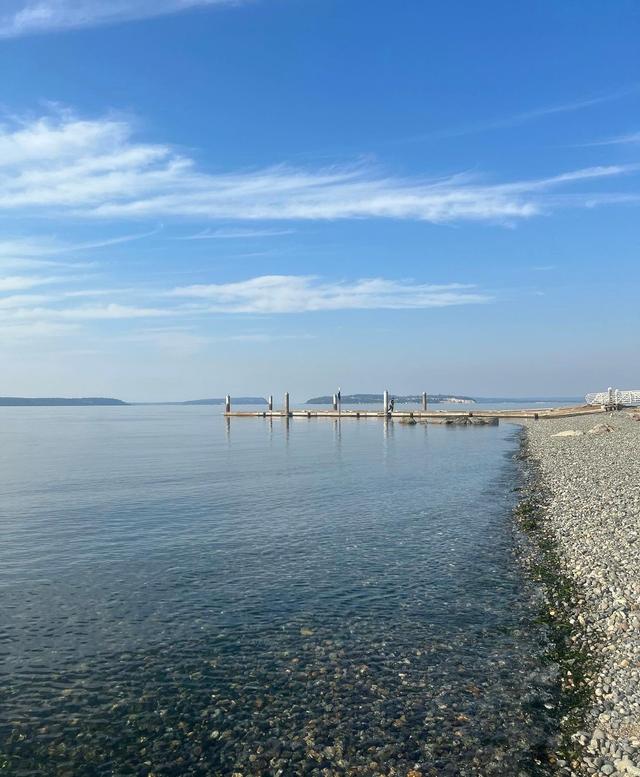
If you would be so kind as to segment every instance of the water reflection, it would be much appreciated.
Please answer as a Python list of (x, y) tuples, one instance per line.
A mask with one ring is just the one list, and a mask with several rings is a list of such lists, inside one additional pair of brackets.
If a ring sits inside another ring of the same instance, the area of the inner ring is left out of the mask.
[(334, 437), (334, 442), (338, 450), (340, 446), (342, 430), (341, 427), (341, 419), (339, 418), (332, 419), (333, 423)]

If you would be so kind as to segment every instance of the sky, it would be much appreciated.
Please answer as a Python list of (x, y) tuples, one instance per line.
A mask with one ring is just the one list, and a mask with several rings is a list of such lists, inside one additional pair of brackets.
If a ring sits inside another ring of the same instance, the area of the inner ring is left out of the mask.
[(640, 282), (640, 8), (635, 1), (549, 0), (526, 4), (500, 0), (429, 3), (419, 0), (100, 0), (1, 0), (0, 25), (0, 396), (112, 396), (137, 402), (290, 392), (297, 399), (334, 392), (437, 392), (488, 396), (575, 396), (609, 387), (640, 389), (638, 349)]

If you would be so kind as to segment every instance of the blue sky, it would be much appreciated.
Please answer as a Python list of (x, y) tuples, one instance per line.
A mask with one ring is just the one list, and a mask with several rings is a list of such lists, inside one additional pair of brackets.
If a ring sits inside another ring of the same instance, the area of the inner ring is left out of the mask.
[(138, 401), (291, 391), (296, 397), (342, 391), (455, 392), (485, 395), (580, 394), (612, 385), (637, 389), (638, 271), (640, 184), (640, 11), (635, 2), (446, 3), (315, 0), (113, 0), (4, 0), (0, 13), (0, 395), (110, 395)]

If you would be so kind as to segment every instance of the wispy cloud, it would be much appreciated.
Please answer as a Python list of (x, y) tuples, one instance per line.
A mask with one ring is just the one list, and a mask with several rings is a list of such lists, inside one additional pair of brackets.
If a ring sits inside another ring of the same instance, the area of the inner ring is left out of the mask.
[(31, 308), (21, 307), (11, 313), (11, 318), (15, 320), (28, 319), (39, 319), (44, 321), (61, 320), (90, 321), (119, 320), (127, 320), (139, 318), (153, 318), (176, 315), (175, 311), (168, 308), (152, 308), (140, 307), (115, 303), (109, 303), (104, 305), (55, 308), (43, 308), (39, 307)]
[(152, 230), (139, 233), (129, 234), (101, 240), (67, 244), (58, 247), (56, 253), (82, 251), (98, 249), (128, 243), (157, 235), (163, 230), (161, 226)]
[[(80, 289), (78, 290), (68, 290), (47, 294), (10, 294), (6, 296), (0, 296), (0, 310), (13, 309), (20, 309), (20, 316), (42, 315), (43, 311), (42, 304), (61, 304), (70, 300), (106, 297), (111, 297), (132, 291), (132, 289)], [(0, 295), (5, 295), (9, 291), (19, 291), (26, 288), (31, 288), (43, 282), (39, 280), (30, 286), (23, 284), (18, 286), (15, 279), (6, 279), (0, 278)], [(137, 314), (138, 308), (120, 307), (120, 312), (132, 310)], [(48, 311), (55, 317), (61, 316), (62, 310)], [(123, 317), (132, 317), (125, 314)], [(34, 306), (38, 309), (33, 311)], [(133, 317), (140, 317), (138, 314)]]
[(208, 311), (218, 313), (243, 313), (276, 314), (321, 311), (377, 309), (409, 309), (442, 307), (457, 305), (484, 303), (490, 301), (490, 297), (477, 291), (471, 286), (457, 284), (433, 285), (376, 278), (359, 280), (352, 282), (327, 282), (311, 276), (270, 275), (257, 277), (236, 283), (197, 285), (175, 288), (171, 294), (176, 297), (206, 300)]
[(0, 268), (4, 270), (10, 269), (29, 270), (47, 268), (55, 268), (61, 270), (65, 268), (76, 268), (81, 265), (75, 262), (55, 261), (47, 258), (57, 253), (60, 247), (49, 239), (24, 238), (12, 239), (0, 239)]
[(225, 240), (232, 239), (249, 239), (289, 235), (295, 232), (291, 229), (208, 229), (195, 234), (183, 237), (176, 238), (182, 240), (204, 240), (221, 239)]
[[(27, 324), (41, 325), (43, 333), (63, 333), (57, 324), (70, 324), (79, 329), (97, 322), (133, 322), (144, 319), (166, 321), (168, 325), (147, 330), (141, 340), (177, 348), (180, 343), (189, 348), (200, 347), (216, 339), (207, 326), (212, 317), (223, 314), (270, 315), (346, 310), (387, 310), (440, 308), (457, 305), (481, 304), (491, 302), (492, 296), (472, 285), (458, 284), (432, 285), (413, 281), (378, 278), (343, 281), (326, 280), (311, 276), (274, 275), (256, 277), (237, 282), (179, 287), (168, 291), (151, 292), (147, 289), (65, 289), (45, 294), (29, 292), (33, 287), (55, 282), (56, 278), (16, 276), (0, 279), (0, 327), (9, 334), (15, 327), (21, 337)], [(226, 333), (224, 340), (265, 341), (275, 336), (261, 331), (237, 332)], [(130, 300), (145, 298), (150, 298), (150, 304), (144, 306)], [(179, 324), (187, 321), (187, 328)]]
[(30, 294), (14, 294), (12, 295), (0, 297), (0, 310), (14, 308), (22, 308), (41, 305), (51, 301), (51, 297), (48, 295)]
[(52, 276), (48, 277), (40, 276), (8, 276), (0, 277), (0, 293), (17, 291), (34, 288), (39, 286), (62, 282), (64, 279)]
[[(170, 218), (211, 219), (243, 221), (259, 220), (410, 219), (442, 223), (461, 221), (511, 222), (544, 212), (546, 192), (635, 171), (635, 166), (606, 166), (571, 171), (544, 178), (491, 184), (465, 173), (437, 179), (396, 177), (364, 164), (307, 169), (281, 165), (253, 171), (210, 173), (199, 170), (194, 161), (165, 145), (136, 142), (131, 124), (109, 118), (87, 121), (66, 115), (42, 118), (17, 126), (0, 128), (0, 212), (111, 219)], [(573, 191), (570, 206), (580, 205), (579, 192)]]
[[(585, 181), (593, 181), (599, 179), (605, 179), (634, 173), (640, 171), (640, 164), (630, 164), (618, 165), (605, 165), (590, 167), (559, 174), (555, 176), (522, 182), (509, 183), (495, 186), (496, 188), (506, 193), (519, 194), (532, 194), (538, 191), (544, 192), (554, 190), (563, 185)], [(579, 195), (576, 204), (586, 200), (587, 195)], [(575, 194), (567, 195), (567, 201), (576, 198)], [(556, 199), (559, 195), (553, 195)]]
[(62, 242), (54, 238), (24, 238), (4, 239), (0, 240), (0, 268), (13, 268), (34, 269), (48, 267), (77, 269), (89, 266), (88, 262), (83, 262), (76, 260), (61, 260), (53, 257), (98, 249), (139, 240), (157, 234), (160, 228), (146, 232), (120, 236), (103, 240), (77, 243)]
[(23, 323), (6, 323), (0, 319), (0, 331), (1, 343), (3, 347), (21, 346), (26, 342), (32, 342), (37, 339), (63, 336), (74, 334), (78, 331), (77, 325), (45, 321), (39, 321)]
[(488, 131), (514, 127), (551, 116), (575, 112), (624, 98), (639, 92), (640, 88), (637, 84), (604, 94), (592, 96), (518, 112), (510, 115), (457, 127), (426, 133), (402, 139), (406, 142), (432, 139), (461, 137)]
[(115, 23), (152, 17), (175, 13), (198, 7), (227, 6), (240, 4), (240, 0), (3, 0), (3, 8), (0, 12), (0, 37), (6, 38)]
[(133, 293), (141, 294), (139, 291), (132, 287), (130, 288), (111, 288), (89, 289), (83, 289), (66, 291), (61, 294), (61, 298), (97, 297), (112, 296)]
[(582, 147), (599, 146), (630, 145), (640, 144), (640, 132), (633, 132), (631, 133), (625, 134), (587, 143), (581, 144)]

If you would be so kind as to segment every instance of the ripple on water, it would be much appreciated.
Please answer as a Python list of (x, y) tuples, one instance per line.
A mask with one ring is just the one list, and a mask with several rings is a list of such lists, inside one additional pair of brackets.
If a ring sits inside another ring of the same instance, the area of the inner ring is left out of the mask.
[(82, 423), (67, 424), (60, 410), (40, 410), (37, 425), (14, 412), (13, 450), (0, 461), (6, 477), (7, 539), (0, 552), (3, 617), (0, 626), (0, 762), (8, 773), (24, 775), (375, 775), (531, 775), (545, 772), (535, 759), (543, 756), (553, 721), (548, 717), (555, 686), (554, 668), (541, 661), (545, 634), (532, 626), (534, 606), (517, 567), (509, 513), (512, 503), (514, 433), (508, 429), (397, 429), (384, 438), (379, 424), (355, 424), (337, 435), (329, 424), (292, 424), (288, 437), (281, 425), (253, 424), (234, 428), (228, 440), (204, 410), (131, 408), (112, 427), (104, 418), (114, 409), (90, 409)]

